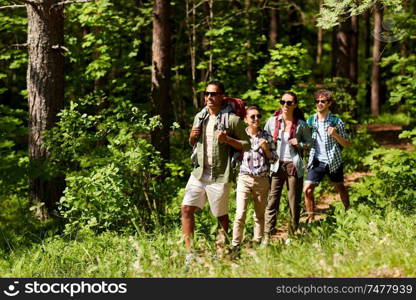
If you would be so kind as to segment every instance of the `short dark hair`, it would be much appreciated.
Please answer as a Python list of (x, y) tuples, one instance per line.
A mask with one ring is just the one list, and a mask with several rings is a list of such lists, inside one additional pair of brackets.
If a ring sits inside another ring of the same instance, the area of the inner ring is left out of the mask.
[(293, 97), (294, 102), (297, 103), (298, 103), (298, 99), (296, 94), (294, 92), (290, 91), (287, 91), (283, 93), (281, 97), (282, 97), (287, 94)]
[(325, 97), (325, 99), (331, 102), (333, 102), (332, 94), (329, 90), (323, 89), (319, 89), (319, 90), (315, 92), (315, 99), (316, 99), (321, 96)]
[(209, 82), (207, 86), (210, 85), (214, 85), (218, 87), (222, 93), (223, 94), (225, 94), (225, 88), (223, 83), (217, 80), (213, 80)]

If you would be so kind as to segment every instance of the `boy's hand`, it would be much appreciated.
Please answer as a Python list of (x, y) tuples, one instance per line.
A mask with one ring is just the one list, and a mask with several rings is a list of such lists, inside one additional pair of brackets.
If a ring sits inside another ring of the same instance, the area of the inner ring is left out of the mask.
[(260, 139), (259, 142), (259, 147), (263, 149), (263, 151), (265, 151), (269, 150), (268, 144), (267, 140), (263, 139)]

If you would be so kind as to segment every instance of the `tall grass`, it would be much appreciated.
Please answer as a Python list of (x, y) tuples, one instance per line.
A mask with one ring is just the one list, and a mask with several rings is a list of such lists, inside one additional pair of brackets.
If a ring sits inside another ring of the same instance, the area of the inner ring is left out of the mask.
[(123, 236), (108, 232), (98, 235), (88, 232), (84, 233), (76, 239), (68, 240), (61, 237), (52, 237), (26, 247), (7, 252), (1, 251), (0, 270), (3, 277), (399, 277), (414, 277), (416, 273), (413, 267), (416, 263), (416, 248), (415, 215), (407, 215), (399, 211), (394, 210), (385, 215), (376, 212), (368, 206), (361, 204), (344, 213), (340, 203), (333, 207), (331, 216), (318, 222), (304, 226), (304, 232), (296, 236), (288, 243), (275, 242), (265, 247), (252, 247), (247, 244), (242, 250), (241, 258), (232, 262), (227, 256), (217, 258), (214, 243), (210, 236), (196, 235), (194, 246), (198, 257), (187, 267), (183, 266), (185, 254), (179, 226), (175, 226), (168, 230), (150, 235)]

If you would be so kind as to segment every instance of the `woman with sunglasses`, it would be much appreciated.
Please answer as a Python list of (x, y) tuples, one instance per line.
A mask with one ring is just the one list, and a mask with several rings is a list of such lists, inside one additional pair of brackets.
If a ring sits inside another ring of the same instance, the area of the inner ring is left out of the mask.
[(254, 216), (254, 241), (260, 243), (264, 234), (264, 215), (269, 189), (269, 181), (268, 176), (271, 163), (275, 162), (277, 158), (275, 148), (275, 144), (271, 135), (264, 131), (260, 126), (261, 115), (260, 110), (257, 106), (251, 106), (246, 109), (246, 114), (245, 121), (247, 124), (246, 132), (250, 138), (251, 148), (244, 153), (237, 182), (236, 193), (236, 211), (233, 229), (232, 245), (234, 254), (238, 256), (239, 247), (242, 241), (248, 203), (250, 195), (253, 195), (255, 215)]
[(296, 94), (292, 92), (285, 92), (280, 100), (281, 108), (275, 112), (274, 116), (269, 118), (265, 126), (265, 130), (271, 135), (276, 143), (276, 152), (279, 158), (271, 167), (271, 184), (265, 216), (265, 236), (267, 240), (270, 237), (276, 225), (277, 215), (279, 208), (281, 194), (284, 186), (286, 183), (290, 211), (289, 234), (294, 234), (299, 224), (301, 197), (302, 193), (304, 169), (303, 158), (303, 152), (312, 142), (310, 131), (305, 121), (304, 115), (298, 107), (298, 102)]

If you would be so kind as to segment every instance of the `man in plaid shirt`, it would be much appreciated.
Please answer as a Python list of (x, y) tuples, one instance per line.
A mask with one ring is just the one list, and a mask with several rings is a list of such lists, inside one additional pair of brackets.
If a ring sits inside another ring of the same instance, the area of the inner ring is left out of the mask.
[(343, 182), (343, 169), (341, 153), (341, 147), (348, 147), (350, 144), (348, 135), (345, 129), (344, 124), (340, 118), (330, 113), (329, 109), (333, 102), (332, 96), (329, 91), (323, 89), (317, 91), (315, 95), (315, 99), (317, 109), (317, 113), (312, 116), (308, 119), (308, 125), (312, 130), (312, 136), (313, 142), (309, 156), (308, 169), (308, 173), (305, 182), (304, 192), (305, 196), (305, 204), (309, 220), (314, 220), (314, 189), (326, 174), (337, 190), (346, 210), (349, 206), (349, 199), (348, 192)]

